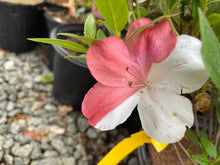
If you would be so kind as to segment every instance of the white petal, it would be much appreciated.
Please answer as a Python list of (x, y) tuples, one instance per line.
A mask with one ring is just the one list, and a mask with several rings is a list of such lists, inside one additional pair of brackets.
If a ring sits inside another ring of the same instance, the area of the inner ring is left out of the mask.
[(178, 93), (181, 93), (181, 89), (183, 93), (190, 93), (199, 89), (207, 81), (209, 77), (208, 73), (205, 68), (201, 55), (201, 41), (196, 38), (186, 35), (182, 35), (178, 37), (176, 46), (169, 56), (165, 60), (160, 63), (155, 63), (152, 67), (149, 75), (148, 80), (154, 84), (158, 82), (161, 84)]
[(141, 98), (140, 102), (138, 105), (138, 110), (142, 125), (143, 128), (147, 134), (149, 136), (155, 140), (162, 143), (172, 143), (176, 142), (181, 139), (184, 135), (186, 130), (186, 126), (191, 127), (194, 120), (191, 102), (186, 98), (172, 92), (163, 88), (158, 87), (156, 88), (152, 87), (146, 90)]
[(111, 111), (100, 120), (95, 126), (95, 128), (105, 131), (113, 129), (120, 124), (126, 121), (127, 119), (131, 114), (133, 110), (137, 105), (140, 100), (140, 93), (139, 91), (137, 92), (131, 96), (120, 105), (118, 107)]

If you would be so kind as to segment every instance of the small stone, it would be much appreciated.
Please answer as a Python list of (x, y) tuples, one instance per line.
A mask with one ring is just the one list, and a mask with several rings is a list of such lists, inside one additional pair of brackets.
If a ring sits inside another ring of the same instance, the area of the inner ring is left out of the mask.
[(33, 149), (33, 145), (29, 144), (24, 144), (26, 145), (20, 146), (17, 142), (12, 148), (12, 153), (16, 156), (24, 157), (28, 157), (32, 151)]
[(13, 146), (14, 141), (11, 137), (10, 139), (6, 140), (3, 146), (4, 149), (8, 149), (11, 148), (12, 144)]
[(14, 61), (6, 61), (4, 64), (4, 69), (8, 71), (10, 71), (14, 69)]
[(15, 121), (14, 122), (13, 121), (11, 125), (10, 132), (13, 134), (18, 134), (20, 132), (21, 128), (21, 126)]
[(56, 158), (44, 158), (46, 159), (42, 159), (38, 164), (39, 165), (60, 165), (57, 160)]
[(77, 126), (80, 132), (85, 132), (87, 128), (89, 128), (88, 120), (87, 119), (83, 117), (79, 117), (77, 120)]
[(30, 162), (30, 158), (26, 157), (15, 157), (14, 160), (14, 165), (28, 165)]
[(58, 155), (58, 153), (56, 151), (52, 150), (46, 150), (43, 155), (44, 158), (53, 157), (57, 157)]
[(36, 159), (41, 158), (42, 154), (42, 152), (40, 148), (39, 147), (35, 147), (32, 152), (31, 155), (31, 159)]
[(63, 157), (62, 159), (62, 163), (65, 165), (76, 165), (76, 160), (72, 157)]
[(0, 119), (0, 124), (5, 124), (7, 121), (7, 117), (6, 116), (2, 116)]
[(51, 112), (56, 112), (57, 111), (57, 107), (55, 105), (51, 104), (46, 104), (44, 107), (45, 110)]
[(37, 83), (41, 83), (42, 81), (42, 77), (41, 79), (42, 76), (41, 75), (37, 75), (34, 79), (34, 82)]
[(67, 151), (63, 142), (64, 141), (62, 141), (59, 139), (53, 139), (51, 143), (51, 144), (55, 150), (56, 150), (61, 154), (66, 154), (67, 152)]
[(44, 119), (43, 118), (35, 117), (31, 117), (29, 118), (27, 123), (29, 124), (27, 125), (32, 125), (37, 126), (45, 123)]
[(65, 145), (70, 146), (71, 146), (75, 143), (74, 142), (73, 138), (69, 137), (66, 137), (64, 140)]
[(73, 135), (77, 132), (77, 128), (75, 124), (73, 123), (72, 123), (68, 125), (67, 128), (67, 132)]
[(8, 104), (6, 108), (7, 111), (12, 111), (14, 109), (15, 105), (16, 104), (12, 102), (8, 102)]
[(6, 133), (9, 129), (9, 125), (3, 124), (1, 124), (0, 127), (0, 134)]
[(33, 162), (32, 160), (30, 165), (39, 165), (39, 161), (38, 160), (34, 160)]
[(65, 133), (65, 129), (56, 125), (52, 126), (49, 127), (50, 132), (51, 132), (58, 135), (58, 134), (61, 135)]
[(16, 135), (15, 135), (14, 139), (20, 143), (20, 145), (23, 145), (31, 142), (33, 139), (31, 136), (26, 136), (21, 133)]
[(89, 128), (87, 131), (87, 136), (91, 139), (96, 139), (98, 136), (98, 132), (93, 128)]
[(128, 165), (139, 165), (139, 162), (137, 158), (136, 157), (132, 157), (128, 162)]
[(2, 139), (0, 139), (0, 150), (4, 149), (3, 148), (4, 140)]
[(4, 156), (4, 160), (7, 165), (13, 165), (13, 157), (9, 154), (5, 154)]

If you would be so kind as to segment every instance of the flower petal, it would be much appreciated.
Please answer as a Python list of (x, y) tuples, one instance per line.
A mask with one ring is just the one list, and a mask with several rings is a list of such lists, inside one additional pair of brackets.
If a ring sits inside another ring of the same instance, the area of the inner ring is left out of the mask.
[(87, 64), (91, 73), (97, 81), (105, 85), (115, 87), (123, 87), (128, 86), (128, 83), (137, 81), (135, 77), (128, 73), (127, 68), (133, 68), (133, 70), (137, 70), (133, 67), (132, 67), (134, 60), (130, 55), (128, 51), (127, 47), (123, 40), (118, 37), (109, 37), (102, 40), (98, 41), (91, 45), (88, 51), (86, 56)]
[(149, 55), (153, 62), (157, 62), (158, 63), (162, 61), (168, 57), (174, 48), (176, 44), (177, 38), (172, 27), (170, 23), (167, 19), (161, 19), (155, 27), (150, 29), (148, 33), (147, 42), (147, 51), (148, 57)]
[(158, 83), (162, 84), (166, 87), (178, 93), (189, 93), (193, 92), (198, 89), (208, 80), (209, 76), (204, 65), (203, 61), (201, 57), (201, 41), (196, 38), (186, 35), (182, 35), (178, 37), (176, 46), (167, 59), (160, 63), (154, 64), (151, 69), (148, 79), (153, 83)]
[(186, 98), (171, 92), (163, 88), (158, 88), (156, 89), (152, 88), (145, 91), (142, 96), (139, 104), (138, 105), (138, 110), (143, 128), (148, 135), (155, 140), (162, 143), (172, 143), (176, 142), (181, 139), (184, 135), (186, 130), (186, 126), (191, 127), (194, 121), (191, 102)]
[(138, 94), (138, 88), (117, 88), (109, 87), (105, 86), (100, 83), (96, 83), (94, 87), (89, 90), (84, 99), (82, 105), (82, 111), (85, 117), (89, 118), (89, 124), (96, 127), (97, 128), (103, 130), (108, 130), (113, 129), (118, 125), (126, 120), (130, 115), (137, 104), (139, 100), (140, 96)]
[[(149, 72), (150, 68), (152, 64), (152, 61), (149, 60), (149, 55), (148, 57), (146, 53), (147, 47), (147, 38), (148, 32), (151, 27), (154, 27), (154, 25), (151, 25), (151, 26), (147, 28), (135, 36), (130, 40), (127, 42), (127, 46), (130, 53), (133, 58), (134, 58), (136, 63), (137, 63), (139, 68), (141, 68), (141, 74), (140, 72), (141, 78), (142, 76), (144, 80), (142, 81), (145, 81)], [(126, 40), (134, 31), (134, 30), (142, 26), (144, 26), (150, 23), (151, 21), (150, 19), (146, 18), (140, 18), (132, 23), (126, 35)]]

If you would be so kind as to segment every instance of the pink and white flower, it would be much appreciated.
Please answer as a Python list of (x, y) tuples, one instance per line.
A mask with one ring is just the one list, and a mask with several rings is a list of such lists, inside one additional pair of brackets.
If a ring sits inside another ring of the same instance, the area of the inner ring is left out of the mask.
[[(201, 57), (201, 41), (195, 38), (187, 35), (176, 36), (168, 20), (163, 18), (156, 26), (152, 25), (132, 38), (127, 44), (120, 38), (114, 36), (98, 41), (91, 45), (86, 55), (87, 63), (91, 73), (98, 82), (86, 95), (82, 104), (82, 112), (87, 117), (90, 124), (91, 125), (101, 130), (108, 130), (113, 129), (118, 125), (122, 123), (129, 117), (136, 105), (138, 110), (142, 126), (148, 136), (161, 143), (173, 143), (181, 139), (184, 135), (186, 130), (186, 126), (190, 128), (194, 121), (191, 101), (179, 94), (184, 93), (190, 93), (200, 88), (207, 80), (209, 76), (206, 70)], [(141, 18), (134, 22), (129, 29), (126, 38), (128, 38), (134, 30), (151, 22), (151, 20), (146, 18)]]

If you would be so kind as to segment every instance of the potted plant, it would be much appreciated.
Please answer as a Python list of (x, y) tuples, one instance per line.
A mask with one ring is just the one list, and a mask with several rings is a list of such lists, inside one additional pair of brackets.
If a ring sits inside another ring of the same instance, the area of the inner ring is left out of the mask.
[(0, 1), (0, 21), (1, 19), (0, 28), (0, 48), (3, 49), (17, 53), (24, 52), (32, 50), (35, 46), (36, 44), (27, 40), (26, 38), (31, 37), (45, 37), (45, 32), (44, 21), (43, 10), (40, 9), (43, 4), (44, 4), (42, 0), (27, 1), (19, 0), (2, 0), (4, 1)]
[[(152, 143), (159, 153), (162, 150), (170, 143), (175, 143), (180, 144), (179, 140), (183, 138), (186, 131), (186, 127), (191, 128), (194, 122), (194, 116), (196, 125), (196, 114), (192, 107), (195, 106), (194, 99), (197, 97), (187, 98), (184, 94), (196, 92), (202, 93), (207, 92), (207, 89), (214, 90), (215, 100), (213, 105), (217, 105), (217, 94), (220, 87), (219, 72), (218, 68), (220, 64), (219, 58), (220, 56), (219, 42), (210, 25), (218, 25), (220, 21), (213, 21), (213, 17), (220, 16), (217, 14), (210, 15), (216, 8), (216, 1), (200, 3), (185, 1), (181, 3), (177, 1), (154, 1), (153, 5), (157, 7), (162, 15), (152, 20), (145, 18), (146, 14), (146, 9), (150, 8), (151, 4), (145, 1), (128, 1), (124, 0), (120, 1), (112, 0), (107, 3), (100, 0), (95, 0), (96, 5), (105, 21), (95, 21), (93, 16), (88, 17), (84, 30), (84, 36), (80, 36), (75, 34), (63, 33), (59, 35), (74, 37), (90, 47), (90, 48), (64, 40), (33, 39), (34, 41), (55, 44), (86, 54), (77, 57), (73, 56), (70, 58), (86, 60), (87, 65), (91, 73), (98, 82), (90, 89), (85, 96), (82, 105), (82, 112), (88, 119), (89, 124), (103, 131), (113, 129), (117, 126), (125, 121), (129, 117), (136, 106), (139, 114), (143, 130), (122, 141), (115, 147), (101, 160), (99, 164), (116, 164), (132, 151), (145, 143)], [(219, 162), (216, 149), (211, 140), (202, 136), (201, 143), (197, 143), (198, 139), (192, 137), (190, 133), (187, 133), (190, 138), (195, 140), (198, 146), (202, 145), (203, 154), (193, 154), (190, 158), (193, 163), (207, 162), (210, 164), (215, 164)], [(96, 32), (96, 22), (105, 24), (111, 35), (107, 37), (100, 29)], [(125, 37), (121, 33), (123, 29), (127, 29)], [(206, 82), (210, 88), (201, 88)], [(188, 9), (192, 9), (192, 17), (189, 13)], [(216, 111), (218, 116), (217, 106), (212, 110)], [(209, 14), (205, 16), (208, 12), (210, 7), (212, 9)], [(208, 81), (209, 74), (212, 80)], [(182, 9), (182, 15), (178, 13)]]

